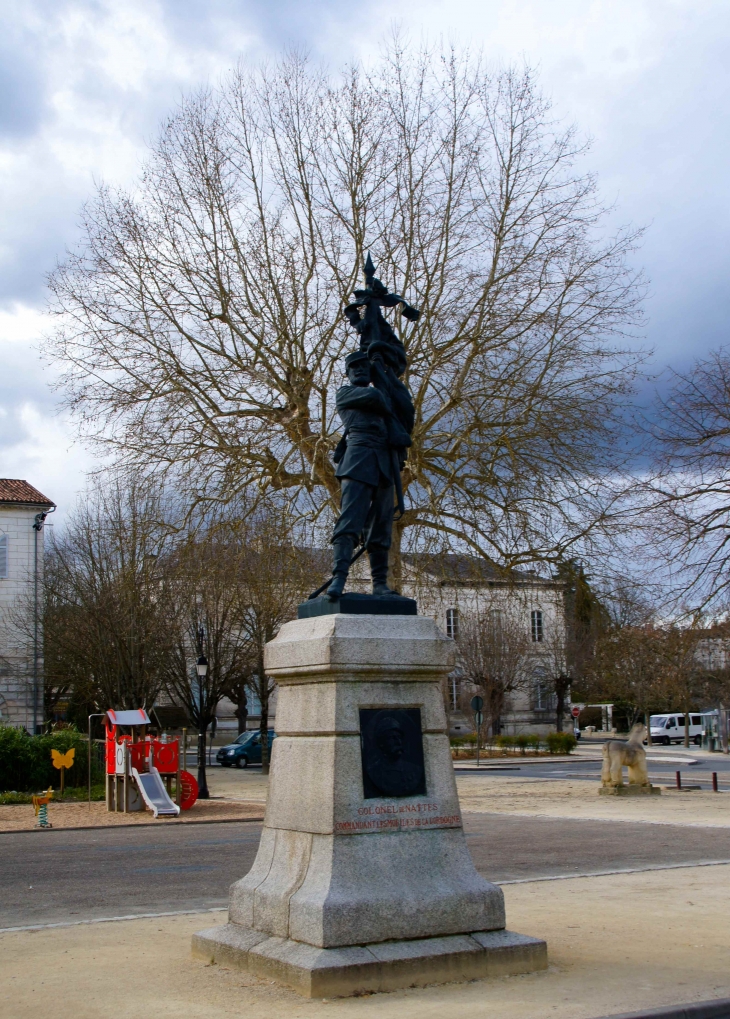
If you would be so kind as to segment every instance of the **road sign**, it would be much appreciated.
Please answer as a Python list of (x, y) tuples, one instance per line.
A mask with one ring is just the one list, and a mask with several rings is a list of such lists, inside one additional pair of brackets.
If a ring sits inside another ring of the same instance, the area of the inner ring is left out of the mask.
[(482, 697), (477, 695), (472, 698), (470, 703), (472, 711), (476, 712), (480, 712), (484, 705), (484, 701)]
[(484, 718), (482, 711), (476, 711), (474, 717), (476, 726), (480, 726), (483, 724)]
[(578, 718), (581, 712), (581, 709), (577, 706), (573, 706), (571, 710), (571, 714), (573, 718)]

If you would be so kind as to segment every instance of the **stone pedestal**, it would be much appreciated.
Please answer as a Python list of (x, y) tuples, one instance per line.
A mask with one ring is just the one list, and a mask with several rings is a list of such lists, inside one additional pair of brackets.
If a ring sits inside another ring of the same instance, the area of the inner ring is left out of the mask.
[(475, 871), (465, 842), (452, 764), (440, 682), (453, 666), (453, 645), (427, 617), (332, 614), (288, 622), (267, 648), (266, 669), (278, 682), (277, 737), (273, 745), (268, 803), (259, 852), (250, 873), (231, 887), (228, 925), (195, 934), (192, 944), (196, 955), (274, 978), (309, 996), (343, 995), (538, 969), (547, 966), (545, 942), (506, 932), (503, 894)]
[(603, 786), (599, 787), (598, 794), (604, 796), (633, 796), (660, 795), (662, 790), (658, 787), (650, 785), (628, 784), (630, 785), (610, 786)]

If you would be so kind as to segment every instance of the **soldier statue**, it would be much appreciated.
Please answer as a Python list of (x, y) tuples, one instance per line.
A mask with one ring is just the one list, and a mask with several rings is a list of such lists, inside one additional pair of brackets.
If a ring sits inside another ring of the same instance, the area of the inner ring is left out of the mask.
[(414, 423), (414, 408), (409, 391), (400, 378), (406, 367), (405, 348), (381, 313), (381, 308), (403, 305), (403, 313), (413, 322), (420, 314), (397, 295), (389, 293), (382, 283), (374, 277), (374, 268), (369, 255), (365, 265), (366, 289), (355, 291), (356, 301), (345, 308), (345, 314), (360, 336), (360, 349), (347, 355), (345, 362), (348, 382), (337, 391), (336, 406), (344, 427), (344, 434), (334, 454), (337, 476), (341, 482), (341, 510), (332, 537), (334, 552), (333, 578), (329, 584), (328, 597), (337, 601), (343, 592), (356, 545), (361, 542), (369, 556), (374, 596), (399, 597), (387, 584), (388, 561), (395, 510), (404, 511), (401, 477)]

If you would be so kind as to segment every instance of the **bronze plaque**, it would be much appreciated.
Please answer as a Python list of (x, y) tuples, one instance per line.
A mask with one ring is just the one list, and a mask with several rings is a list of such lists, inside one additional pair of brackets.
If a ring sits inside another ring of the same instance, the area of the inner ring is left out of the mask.
[(425, 773), (420, 708), (397, 709), (384, 708), (380, 709), (360, 709), (360, 731), (364, 795), (366, 799), (392, 797), (403, 797), (426, 794)]

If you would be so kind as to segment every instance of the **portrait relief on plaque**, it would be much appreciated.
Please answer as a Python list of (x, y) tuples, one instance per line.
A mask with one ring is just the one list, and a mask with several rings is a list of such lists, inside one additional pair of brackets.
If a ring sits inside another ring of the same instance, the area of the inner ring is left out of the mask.
[(397, 709), (384, 708), (380, 709), (360, 709), (360, 730), (364, 795), (365, 799), (389, 797), (403, 797), (426, 794), (424, 759), (420, 708)]

